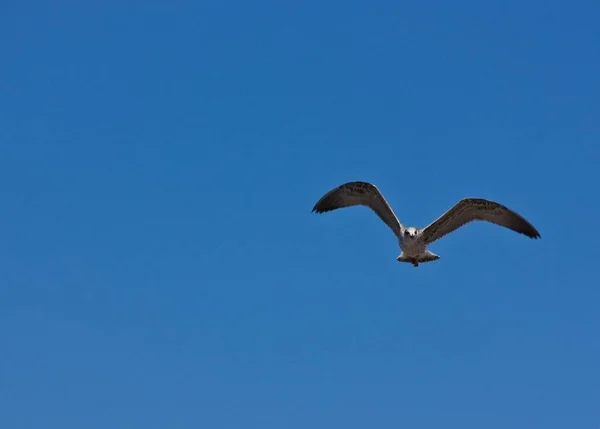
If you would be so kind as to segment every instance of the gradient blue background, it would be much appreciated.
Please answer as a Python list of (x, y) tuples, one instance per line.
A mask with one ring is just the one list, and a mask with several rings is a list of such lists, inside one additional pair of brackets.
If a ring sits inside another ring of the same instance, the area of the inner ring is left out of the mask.
[[(0, 426), (4, 428), (409, 428), (600, 428), (600, 292), (598, 246), (600, 131), (600, 5), (595, 1), (460, 1), (144, 2), (8, 2), (0, 4)], [(391, 232), (368, 209), (354, 208), (319, 216), (309, 213), (314, 203), (328, 190), (349, 180), (365, 180), (377, 183), (404, 223), (423, 227), (465, 195), (498, 200), (527, 217), (540, 230), (543, 240), (534, 241), (488, 224), (472, 224), (431, 246), (442, 259), (416, 268), (394, 261), (400, 250)]]

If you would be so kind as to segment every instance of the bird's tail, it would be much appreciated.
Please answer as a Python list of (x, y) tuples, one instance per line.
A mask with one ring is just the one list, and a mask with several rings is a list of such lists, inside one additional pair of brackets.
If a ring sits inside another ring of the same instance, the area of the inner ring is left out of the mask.
[(440, 259), (440, 256), (428, 250), (426, 250), (417, 258), (406, 256), (403, 251), (397, 258), (397, 261), (402, 262), (410, 263), (416, 266), (421, 263), (424, 263), (434, 261)]

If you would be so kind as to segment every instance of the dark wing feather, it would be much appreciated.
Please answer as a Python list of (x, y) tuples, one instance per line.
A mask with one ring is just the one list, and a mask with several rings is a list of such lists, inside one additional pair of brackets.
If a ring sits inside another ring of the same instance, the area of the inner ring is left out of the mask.
[(509, 229), (534, 239), (541, 238), (540, 234), (531, 223), (517, 213), (506, 207), (498, 203), (483, 199), (467, 198), (461, 200), (453, 207), (432, 223), (422, 230), (421, 239), (424, 244), (427, 245), (454, 231), (464, 225), (472, 221), (486, 221)]
[(390, 206), (375, 185), (369, 183), (358, 181), (344, 184), (330, 191), (321, 198), (313, 207), (312, 212), (323, 213), (341, 208), (359, 205), (366, 206), (375, 212), (381, 220), (387, 224), (396, 236), (400, 236), (402, 227), (398, 219)]

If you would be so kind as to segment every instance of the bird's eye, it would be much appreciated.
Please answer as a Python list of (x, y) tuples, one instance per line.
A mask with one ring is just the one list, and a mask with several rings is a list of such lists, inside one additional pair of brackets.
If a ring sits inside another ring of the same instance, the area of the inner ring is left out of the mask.
[(407, 230), (405, 230), (404, 234), (407, 235), (409, 234), (409, 231)]

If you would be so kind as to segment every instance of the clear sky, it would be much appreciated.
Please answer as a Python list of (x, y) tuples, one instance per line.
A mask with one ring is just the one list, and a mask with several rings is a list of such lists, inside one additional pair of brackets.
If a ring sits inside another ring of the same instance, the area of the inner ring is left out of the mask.
[[(600, 265), (598, 246), (600, 131), (600, 4), (596, 1), (323, 1), (53, 2), (4, 0), (0, 5), (0, 420), (2, 429), (304, 428), (578, 428), (600, 428)], [(442, 259), (416, 268), (395, 260), (400, 251), (393, 235), (370, 210), (358, 207), (321, 215), (310, 213), (315, 202), (331, 188), (354, 179), (376, 183), (404, 223), (422, 228), (463, 197), (482, 197), (501, 202), (531, 220), (543, 237), (536, 241), (489, 224), (471, 224), (430, 246)]]

